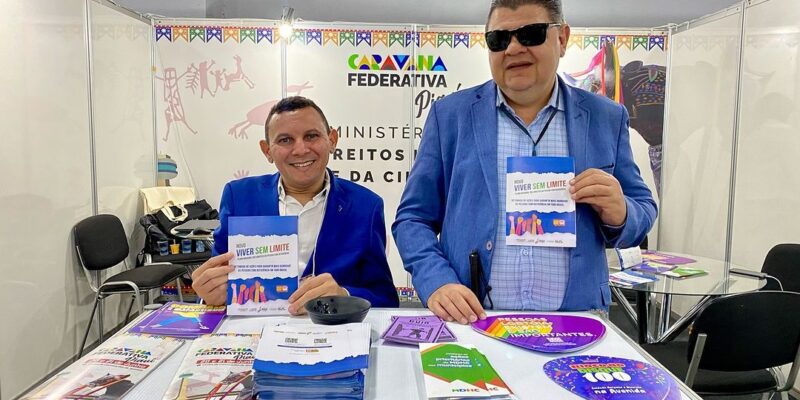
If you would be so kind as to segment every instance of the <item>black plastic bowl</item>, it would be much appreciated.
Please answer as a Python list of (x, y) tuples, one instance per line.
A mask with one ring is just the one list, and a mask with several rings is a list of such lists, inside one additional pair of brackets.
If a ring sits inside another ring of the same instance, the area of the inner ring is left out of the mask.
[(364, 320), (371, 306), (370, 302), (362, 298), (353, 296), (324, 296), (309, 301), (305, 304), (305, 308), (313, 322), (317, 324), (330, 325), (334, 325), (360, 322)]

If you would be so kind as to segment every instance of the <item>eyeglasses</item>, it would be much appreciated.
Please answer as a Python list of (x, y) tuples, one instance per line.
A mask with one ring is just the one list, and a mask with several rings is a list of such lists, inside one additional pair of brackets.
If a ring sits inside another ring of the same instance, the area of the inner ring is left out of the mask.
[(561, 26), (561, 23), (534, 23), (526, 25), (514, 30), (497, 30), (489, 31), (485, 33), (486, 44), (490, 51), (497, 52), (506, 50), (510, 43), (514, 35), (522, 46), (538, 46), (545, 42), (547, 35), (547, 30), (552, 26)]

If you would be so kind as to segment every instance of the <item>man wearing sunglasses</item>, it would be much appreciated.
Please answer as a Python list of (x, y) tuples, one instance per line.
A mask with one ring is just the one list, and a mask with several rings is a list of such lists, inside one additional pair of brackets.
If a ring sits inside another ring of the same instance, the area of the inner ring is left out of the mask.
[[(492, 79), (483, 85), (457, 92), (433, 103), (427, 119), (420, 148), (402, 197), (393, 230), (400, 254), (422, 300), (434, 313), (447, 320), (467, 323), (485, 317), (484, 307), (505, 310), (606, 310), (611, 300), (604, 246), (627, 247), (639, 245), (650, 229), (656, 216), (656, 205), (633, 160), (628, 134), (628, 116), (624, 107), (602, 97), (566, 85), (556, 74), (559, 60), (565, 53), (571, 28), (563, 20), (560, 0), (493, 0), (490, 10), (485, 33)], [(550, 156), (574, 158), (576, 176), (568, 188), (576, 204), (577, 245), (573, 248), (506, 245), (506, 160), (513, 156)]]

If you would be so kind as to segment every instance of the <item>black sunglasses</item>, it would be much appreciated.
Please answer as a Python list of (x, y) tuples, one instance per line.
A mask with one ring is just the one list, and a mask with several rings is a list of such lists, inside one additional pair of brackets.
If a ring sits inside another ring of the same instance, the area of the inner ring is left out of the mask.
[(490, 51), (497, 52), (506, 50), (510, 43), (514, 35), (522, 46), (538, 46), (545, 42), (547, 35), (547, 30), (552, 26), (561, 26), (561, 23), (534, 23), (526, 25), (514, 30), (497, 30), (489, 31), (485, 33), (486, 44)]

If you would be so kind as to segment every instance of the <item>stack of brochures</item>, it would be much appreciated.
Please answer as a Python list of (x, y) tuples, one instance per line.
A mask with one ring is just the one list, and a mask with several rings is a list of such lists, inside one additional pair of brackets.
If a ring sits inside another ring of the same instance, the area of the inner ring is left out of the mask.
[(364, 391), (364, 379), (368, 362), (370, 343), (370, 326), (365, 323), (348, 324), (327, 326), (323, 325), (293, 325), (271, 324), (265, 326), (259, 344), (254, 364), (255, 376), (254, 392), (257, 399), (363, 399)]
[(213, 333), (226, 315), (226, 307), (201, 304), (169, 302), (143, 319), (135, 326), (128, 331), (132, 333), (144, 333), (190, 339), (196, 338), (202, 335)]
[(456, 341), (455, 335), (450, 330), (442, 319), (437, 316), (432, 315), (428, 316), (392, 316), (392, 322), (381, 337), (385, 341), (403, 344), (415, 345), (422, 343), (453, 342)]
[(204, 335), (194, 340), (163, 398), (164, 400), (187, 399), (248, 399), (252, 397), (253, 378), (252, 367), (260, 334), (246, 334), (228, 333)]
[(491, 365), (486, 357), (472, 345), (459, 343), (434, 344), (430, 343), (419, 343), (421, 361), (427, 398), (432, 399), (486, 398), (497, 399), (513, 399), (517, 398)]
[(134, 386), (143, 380), (148, 373), (153, 370), (182, 344), (183, 340), (168, 337), (139, 334), (124, 333), (115, 336), (103, 343), (98, 348), (54, 376), (23, 398), (27, 400), (42, 399), (119, 399)]

